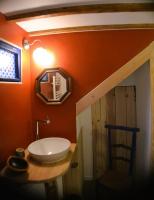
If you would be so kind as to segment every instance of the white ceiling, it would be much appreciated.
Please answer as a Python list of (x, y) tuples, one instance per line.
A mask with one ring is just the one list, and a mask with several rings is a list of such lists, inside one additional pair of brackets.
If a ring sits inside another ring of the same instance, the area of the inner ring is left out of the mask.
[(85, 5), (94, 4), (101, 4), (120, 3), (147, 3), (154, 2), (153, 0), (0, 0), (0, 11), (8, 16), (17, 13), (26, 12), (30, 10), (38, 10), (44, 8), (51, 8), (65, 6)]
[[(28, 32), (42, 31), (56, 29), (74, 27), (90, 26), (101, 25), (127, 24), (154, 24), (154, 12), (116, 12), (111, 13), (98, 13), (78, 14), (58, 16), (54, 16), (50, 17), (25, 20), (20, 20), (22, 21), (16, 23)], [(10, 16), (15, 14), (26, 13), (31, 11), (35, 11), (52, 8), (56, 8), (64, 6), (87, 5), (91, 4), (95, 4), (124, 3), (154, 3), (154, 0), (94, 0), (38, 0), (0, 0), (0, 12), (6, 15), (6, 16)]]
[(108, 25), (119, 24), (117, 25), (124, 24), (133, 24), (154, 23), (154, 13), (152, 12), (142, 12), (134, 13), (128, 12), (127, 14), (125, 13), (100, 13), (94, 14), (96, 13), (88, 14), (83, 14), (69, 15), (53, 17), (29, 20), (29, 21), (18, 22), (16, 23), (28, 32), (31, 32), (43, 30), (56, 29), (72, 27), (88, 26), (101, 25)]

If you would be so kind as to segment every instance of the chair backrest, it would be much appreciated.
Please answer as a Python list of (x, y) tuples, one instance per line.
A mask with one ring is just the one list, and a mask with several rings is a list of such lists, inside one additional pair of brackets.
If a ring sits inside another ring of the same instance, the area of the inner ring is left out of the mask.
[[(108, 132), (108, 139), (109, 157), (109, 168), (112, 169), (113, 167), (113, 159), (120, 160), (125, 161), (123, 162), (128, 162), (129, 166), (128, 174), (131, 175), (132, 175), (134, 163), (136, 151), (136, 133), (139, 132), (139, 128), (135, 128), (123, 126), (113, 125), (108, 124), (104, 127), (107, 128)], [(112, 136), (113, 130), (116, 130), (117, 135), (119, 130), (124, 132), (121, 133), (126, 134), (129, 132), (131, 133), (131, 145), (129, 146), (125, 144), (112, 144)], [(119, 148), (128, 149), (126, 150), (130, 151), (130, 158), (126, 158), (122, 156), (113, 156), (112, 153), (112, 148)]]

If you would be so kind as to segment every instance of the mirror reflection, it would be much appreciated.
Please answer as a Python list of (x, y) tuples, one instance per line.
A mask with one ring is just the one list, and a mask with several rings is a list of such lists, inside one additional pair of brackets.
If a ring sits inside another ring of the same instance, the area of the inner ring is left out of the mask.
[(50, 69), (45, 69), (36, 80), (36, 92), (37, 96), (41, 98), (45, 103), (50, 104), (59, 104), (63, 102), (71, 93), (71, 79), (62, 69), (58, 68), (54, 68)]

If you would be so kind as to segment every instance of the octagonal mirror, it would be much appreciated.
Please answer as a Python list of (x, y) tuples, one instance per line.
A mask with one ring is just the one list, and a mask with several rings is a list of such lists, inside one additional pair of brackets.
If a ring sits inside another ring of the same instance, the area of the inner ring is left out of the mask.
[(71, 93), (71, 78), (65, 71), (60, 68), (51, 68), (49, 69), (45, 69), (36, 79), (36, 92), (37, 96), (47, 104), (61, 104)]

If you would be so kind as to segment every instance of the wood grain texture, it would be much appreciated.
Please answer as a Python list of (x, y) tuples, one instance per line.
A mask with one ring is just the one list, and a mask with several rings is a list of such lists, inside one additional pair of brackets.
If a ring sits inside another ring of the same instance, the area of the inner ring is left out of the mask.
[[(116, 123), (116, 103), (115, 88), (111, 90), (105, 95), (106, 101), (106, 110), (107, 114), (105, 115), (107, 115), (106, 124), (111, 124), (115, 125)], [(116, 142), (116, 131), (112, 131), (112, 143), (115, 144)], [(115, 169), (116, 165), (116, 161), (113, 161), (113, 166)], [(116, 151), (117, 150), (113, 149), (113, 155), (116, 155)], [(108, 146), (107, 147), (108, 149)]]
[(107, 115), (106, 113), (107, 118), (106, 119), (106, 123), (109, 124), (109, 123), (112, 124), (116, 124), (116, 104), (115, 93), (115, 89), (110, 90), (105, 96), (106, 100), (106, 109)]
[(3, 169), (0, 174), (1, 176), (1, 177), (9, 179), (16, 182), (22, 182), (24, 183), (29, 182), (33, 183), (37, 182), (43, 182), (54, 181), (57, 177), (62, 176), (67, 172), (70, 166), (72, 159), (76, 147), (76, 143), (72, 143), (70, 149), (70, 150), (66, 158), (62, 161), (56, 162), (58, 163), (48, 164), (40, 164), (36, 162), (32, 161), (27, 150), (26, 151), (26, 160), (28, 161), (29, 165), (29, 167), (27, 173), (23, 173), (23, 174), (11, 172), (11, 171), (6, 168), (8, 167), (3, 168)]
[(88, 5), (70, 6), (65, 6), (57, 8), (50, 8), (42, 9), (35, 11), (28, 12), (19, 14), (17, 14), (6, 16), (6, 19), (9, 21), (16, 21), (27, 20), (37, 18), (41, 18), (53, 16), (58, 16), (67, 15), (78, 14), (89, 13), (116, 12), (129, 12), (148, 11), (154, 11), (154, 4), (152, 3), (119, 3), (115, 4), (98, 4)]
[(93, 174), (94, 178), (98, 178), (106, 170), (107, 166), (107, 140), (106, 142), (107, 138), (106, 131), (104, 127), (106, 119), (106, 102), (105, 98), (102, 97), (102, 98), (92, 105), (91, 109), (92, 111), (92, 134), (93, 152)]
[[(126, 87), (122, 86), (118, 87), (115, 87), (115, 91), (116, 105), (116, 125), (121, 125), (126, 126), (127, 113), (126, 112), (126, 99), (125, 95)], [(116, 137), (116, 143), (121, 144), (125, 144), (126, 142), (126, 135), (125, 137), (124, 131), (115, 131), (117, 132)], [(119, 160), (119, 161), (116, 162), (118, 170), (119, 169), (124, 169), (126, 167), (126, 163), (123, 163), (125, 162)], [(116, 150), (116, 156), (120, 156), (125, 157), (126, 151), (122, 149), (121, 148)]]
[(82, 195), (83, 185), (83, 161), (82, 154), (83, 156), (82, 149), (82, 128), (79, 134), (78, 140), (75, 152), (74, 152), (72, 161), (71, 162), (71, 166), (67, 172), (63, 177), (64, 195), (68, 195), (73, 194)]
[[(131, 127), (136, 127), (136, 106), (135, 95), (136, 97), (135, 91), (135, 87), (133, 86), (120, 86), (122, 87), (117, 87), (115, 88), (116, 104), (116, 125), (121, 125)], [(131, 146), (131, 133), (129, 132), (128, 131), (127, 135), (125, 131), (118, 131), (117, 139), (117, 143), (121, 143), (126, 145)], [(117, 156), (121, 156), (125, 157), (129, 159), (130, 157), (130, 153), (128, 150), (122, 149), (118, 151), (117, 152)], [(116, 162), (119, 163), (119, 169), (127, 169), (128, 171), (128, 163), (120, 161)]]
[(111, 30), (125, 30), (148, 29), (154, 29), (154, 23), (146, 24), (148, 23), (142, 23), (140, 24), (119, 24), (101, 25), (83, 26), (70, 27), (64, 28), (49, 29), (47, 30), (35, 31), (29, 32), (29, 36), (33, 37), (34, 36), (39, 36), (55, 34), (66, 33), (78, 32), (93, 31)]
[(126, 109), (127, 115), (126, 122), (126, 126), (131, 127), (136, 127), (137, 123), (136, 112), (136, 90), (135, 86), (130, 86), (126, 88)]
[[(96, 179), (100, 177), (107, 170), (108, 166), (108, 139), (106, 131), (104, 127), (105, 124), (119, 125), (124, 126), (128, 126), (132, 127), (136, 126), (136, 112), (135, 91), (134, 86), (118, 86), (113, 89), (91, 106), (92, 112), (92, 118), (93, 148), (93, 152), (94, 172), (94, 176)], [(112, 131), (112, 144), (117, 144), (115, 143), (131, 146), (131, 136), (129, 132), (120, 131)], [(126, 149), (121, 148), (113, 150), (113, 155), (130, 159), (130, 152)], [(121, 161), (114, 160), (113, 163), (113, 168), (124, 171), (128, 171), (128, 163)]]
[[(136, 101), (136, 88), (135, 86), (131, 86), (126, 88), (126, 111), (127, 115), (126, 120), (126, 126), (131, 127), (137, 127), (137, 118)], [(128, 132), (130, 133), (126, 135), (126, 145), (129, 145), (130, 146), (132, 142), (132, 138), (131, 134), (133, 133)], [(128, 150), (126, 153), (126, 157), (129, 158), (130, 156), (130, 154)], [(134, 171), (135, 169), (135, 164), (134, 162)], [(136, 140), (138, 137), (137, 135)], [(136, 133), (139, 134), (139, 132)]]

